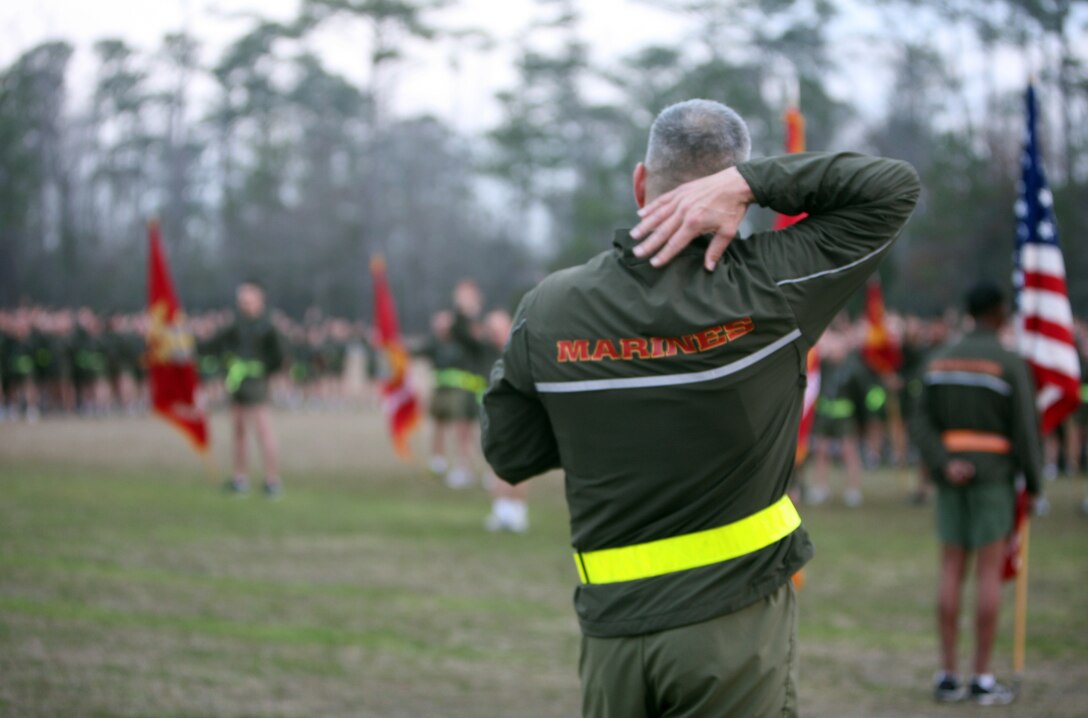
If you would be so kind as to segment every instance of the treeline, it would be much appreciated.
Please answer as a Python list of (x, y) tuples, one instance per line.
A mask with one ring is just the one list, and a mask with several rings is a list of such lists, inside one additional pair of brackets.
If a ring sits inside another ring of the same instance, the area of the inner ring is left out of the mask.
[[(774, 154), (782, 145), (781, 114), (788, 96), (799, 94), (812, 150), (854, 148), (907, 159), (919, 168), (927, 192), (885, 276), (891, 303), (908, 311), (934, 314), (956, 300), (966, 282), (979, 276), (1006, 279), (1014, 227), (1012, 212), (1023, 123), (1021, 82), (1009, 82), (986, 65), (1021, 56), (1036, 68), (1046, 122), (1044, 139), (1075, 306), (1088, 313), (1088, 214), (1087, 0), (897, 0), (676, 0), (654, 4), (690, 19), (690, 33), (601, 66), (593, 59), (576, 0), (536, 0), (534, 19), (518, 39), (517, 81), (498, 95), (502, 120), (484, 135), (464, 135), (440, 118), (394, 116), (387, 92), (420, 42), (447, 42), (463, 53), (484, 52), (486, 37), (435, 23), (446, 0), (302, 0), (291, 23), (257, 20), (217, 58), (204, 57), (196, 38), (172, 33), (155, 49), (139, 49), (110, 37), (96, 43), (94, 87), (75, 90), (69, 80), (73, 47), (60, 40), (33, 47), (0, 73), (0, 307), (26, 302), (131, 310), (143, 303), (145, 221), (158, 215), (184, 299), (193, 310), (224, 305), (239, 278), (257, 277), (270, 287), (275, 303), (298, 317), (310, 306), (350, 317), (369, 313), (368, 257), (385, 253), (406, 324), (419, 329), (461, 276), (476, 275), (493, 303), (510, 304), (546, 271), (578, 262), (608, 246), (612, 228), (631, 222), (630, 170), (644, 150), (646, 130), (659, 108), (694, 95), (724, 100), (749, 119), (757, 154)], [(305, 39), (332, 23), (350, 23), (360, 34), (366, 84), (352, 83), (306, 49)], [(848, 84), (859, 75), (888, 79), (878, 98)], [(750, 221), (760, 227), (768, 218), (757, 211)]]

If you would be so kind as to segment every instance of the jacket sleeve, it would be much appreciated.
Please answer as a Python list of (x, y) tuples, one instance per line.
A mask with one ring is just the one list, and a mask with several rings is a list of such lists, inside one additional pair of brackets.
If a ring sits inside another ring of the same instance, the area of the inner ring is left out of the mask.
[(792, 307), (804, 336), (810, 343), (816, 341), (825, 328), (879, 264), (912, 213), (921, 191), (917, 172), (906, 162), (854, 154), (801, 153), (741, 163), (737, 168), (751, 188), (758, 204), (786, 215), (808, 214), (806, 218), (782, 231), (759, 233), (743, 242), (767, 270)]
[(265, 339), (265, 357), (263, 358), (267, 364), (267, 374), (273, 374), (284, 369), (288, 359), (288, 353), (286, 343), (284, 338), (275, 326), (270, 324)]
[(530, 369), (530, 345), (527, 315), (531, 295), (524, 300), (515, 317), (511, 336), (500, 358), (491, 371), (489, 388), (484, 396), (481, 417), (481, 431), (484, 456), (498, 477), (511, 484), (515, 484), (559, 466), (558, 446), (547, 413), (536, 392)]
[(944, 468), (950, 457), (941, 440), (942, 427), (938, 426), (934, 417), (933, 388), (923, 382), (923, 386), (918, 405), (911, 422), (910, 430), (912, 439), (921, 453), (924, 463), (930, 470), (930, 478), (937, 483), (945, 481)]
[(233, 321), (231, 323), (216, 330), (211, 336), (204, 340), (197, 342), (197, 352), (201, 355), (211, 355), (219, 358), (228, 351), (232, 343), (230, 336), (234, 329), (235, 325)]
[(1042, 452), (1038, 413), (1035, 400), (1035, 388), (1027, 364), (1017, 356), (1011, 374), (1011, 381), (1013, 389), (1012, 400), (1013, 407), (1012, 414), (1013, 423), (1012, 434), (1014, 453), (1019, 470), (1024, 474), (1028, 493), (1035, 497), (1041, 493), (1042, 485)]

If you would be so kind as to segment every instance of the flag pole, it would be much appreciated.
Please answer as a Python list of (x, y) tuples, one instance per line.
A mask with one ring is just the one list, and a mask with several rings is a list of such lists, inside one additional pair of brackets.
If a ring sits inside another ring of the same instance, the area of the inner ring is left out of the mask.
[(1029, 557), (1030, 516), (1025, 516), (1020, 532), (1020, 545), (1019, 568), (1017, 575), (1015, 589), (1014, 631), (1013, 642), (1013, 671), (1015, 680), (1018, 685), (1021, 679), (1025, 661), (1027, 617)]

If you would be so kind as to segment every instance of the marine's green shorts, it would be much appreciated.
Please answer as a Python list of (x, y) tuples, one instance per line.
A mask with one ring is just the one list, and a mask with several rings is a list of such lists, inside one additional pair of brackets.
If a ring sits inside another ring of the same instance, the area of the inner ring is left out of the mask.
[(267, 402), (269, 394), (267, 380), (263, 377), (247, 377), (241, 383), (235, 392), (229, 394), (230, 400), (232, 404), (246, 407), (259, 405)]
[(980, 481), (976, 478), (964, 486), (938, 485), (936, 508), (938, 535), (943, 544), (975, 549), (1007, 537), (1013, 526), (1015, 499), (1015, 488), (1010, 481)]
[(829, 439), (838, 440), (857, 434), (857, 424), (856, 420), (853, 416), (847, 417), (831, 417), (818, 414), (815, 421), (814, 430), (815, 435), (821, 437)]
[(474, 393), (461, 389), (441, 387), (434, 390), (430, 405), (430, 414), (436, 421), (471, 421), (477, 418), (479, 410), (479, 404)]
[(583, 636), (579, 669), (583, 693), (583, 718), (647, 718), (666, 715), (677, 718), (796, 718), (797, 646), (797, 601), (792, 584), (788, 582), (772, 594), (736, 612), (696, 624), (640, 636), (609, 638)]

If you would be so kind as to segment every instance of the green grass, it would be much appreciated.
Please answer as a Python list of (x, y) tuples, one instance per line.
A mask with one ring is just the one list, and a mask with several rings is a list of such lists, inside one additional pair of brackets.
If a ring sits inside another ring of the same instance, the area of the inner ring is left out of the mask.
[[(202, 474), (199, 464), (168, 429), (147, 419), (0, 427), (0, 716), (576, 716), (579, 704), (577, 677), (578, 632), (569, 599), (574, 582), (560, 479), (548, 476), (533, 489), (533, 532), (523, 537), (489, 535), (480, 528), (488, 500), (482, 491), (451, 492), (413, 468), (391, 461), (376, 416), (363, 414), (277, 416), (284, 447), (288, 491), (284, 501), (226, 498)], [(930, 511), (905, 506), (906, 476), (883, 472), (866, 476), (866, 506), (853, 512), (835, 505), (802, 511), (818, 548), (802, 598), (802, 702), (805, 716), (936, 716), (976, 712), (969, 707), (941, 708), (930, 704), (928, 688), (936, 651), (932, 615), (937, 550)], [(1074, 514), (1085, 482), (1064, 480), (1050, 486), (1055, 515), (1033, 523), (1030, 640), (1024, 699), (1012, 708), (987, 711), (998, 716), (1084, 716), (1088, 705), (1087, 521)], [(1000, 672), (1007, 673), (1012, 610), (1005, 611), (997, 654)]]

